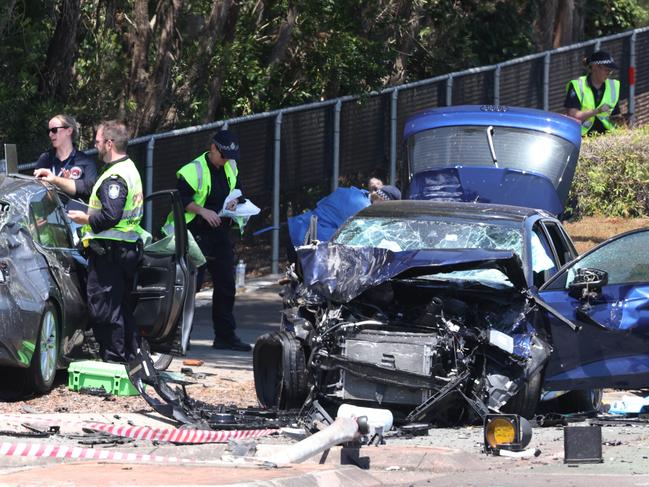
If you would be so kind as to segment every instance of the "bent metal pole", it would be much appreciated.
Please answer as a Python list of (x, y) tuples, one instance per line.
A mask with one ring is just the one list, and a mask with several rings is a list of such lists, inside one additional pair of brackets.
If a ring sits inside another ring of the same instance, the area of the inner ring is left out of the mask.
[(360, 435), (358, 418), (352, 418), (338, 417), (330, 426), (268, 457), (261, 459), (277, 465), (285, 464), (300, 463), (309, 458), (333, 447), (339, 444), (351, 441), (359, 437)]

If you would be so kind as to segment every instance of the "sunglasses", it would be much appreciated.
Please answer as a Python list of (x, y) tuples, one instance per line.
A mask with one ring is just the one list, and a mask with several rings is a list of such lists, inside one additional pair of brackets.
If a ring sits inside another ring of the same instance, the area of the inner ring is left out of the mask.
[(60, 127), (56, 127), (48, 128), (48, 133), (58, 134), (57, 133), (60, 128), (61, 129), (66, 129), (70, 127), (68, 126), (58, 126)]

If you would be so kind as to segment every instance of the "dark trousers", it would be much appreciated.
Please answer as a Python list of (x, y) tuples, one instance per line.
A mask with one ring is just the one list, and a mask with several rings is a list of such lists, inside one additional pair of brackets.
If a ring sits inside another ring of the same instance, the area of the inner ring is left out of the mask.
[[(220, 340), (225, 341), (232, 339), (235, 335), (236, 324), (233, 312), (235, 298), (234, 255), (232, 244), (229, 238), (229, 228), (217, 229), (201, 227), (192, 229), (192, 233), (205, 256), (207, 261), (206, 266), (212, 277), (213, 284), (212, 307), (212, 318), (215, 337)], [(199, 280), (197, 284), (199, 290), (204, 272), (199, 272)]]
[(89, 314), (95, 337), (100, 347), (101, 360), (112, 362), (127, 362), (133, 359), (139, 345), (139, 338), (134, 321), (131, 294), (133, 289), (136, 270), (140, 259), (140, 252), (136, 243), (94, 240), (88, 252), (88, 268), (87, 291)]

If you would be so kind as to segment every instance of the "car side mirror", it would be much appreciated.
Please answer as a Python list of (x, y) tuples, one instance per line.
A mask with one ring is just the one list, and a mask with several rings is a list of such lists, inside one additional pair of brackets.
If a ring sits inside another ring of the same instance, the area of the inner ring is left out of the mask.
[(573, 280), (569, 285), (569, 295), (578, 299), (585, 299), (600, 292), (602, 287), (608, 283), (608, 272), (594, 268), (582, 268), (577, 270)]

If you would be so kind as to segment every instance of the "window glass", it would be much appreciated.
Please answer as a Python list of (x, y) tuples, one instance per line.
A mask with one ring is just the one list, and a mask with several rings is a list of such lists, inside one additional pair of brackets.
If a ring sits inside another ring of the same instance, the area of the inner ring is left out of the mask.
[[(494, 126), (492, 135), (493, 147), (497, 160), (498, 167), (503, 168), (529, 171), (546, 176), (557, 189), (570, 162), (575, 163), (578, 156), (578, 150), (568, 141), (556, 136), (535, 130), (498, 126)], [(460, 164), (464, 166), (489, 166), (494, 165), (487, 135), (488, 128), (484, 126), (450, 126), (422, 131), (409, 138), (408, 147), (411, 175), (430, 170), (452, 167)]]
[(531, 235), (531, 259), (533, 274), (533, 281), (535, 286), (539, 287), (558, 271), (552, 248), (541, 227), (537, 224), (534, 228)]
[(335, 243), (353, 246), (366, 246), (384, 248), (394, 251), (428, 249), (473, 249), (510, 250), (522, 256), (522, 229), (517, 225), (507, 222), (496, 224), (474, 221), (445, 219), (406, 219), (398, 217), (375, 217), (373, 218), (354, 218), (343, 227), (334, 238)]
[(46, 247), (63, 248), (73, 248), (67, 225), (63, 218), (58, 206), (58, 202), (55, 195), (47, 190), (33, 197), (30, 203), (31, 219), (31, 231), (34, 239), (42, 245)]
[[(508, 250), (522, 256), (522, 227), (515, 223), (507, 221), (491, 222), (436, 218), (432, 219), (405, 219), (401, 217), (384, 217), (362, 218), (358, 217), (347, 222), (333, 239), (335, 243), (351, 246), (376, 247), (396, 251), (431, 249), (467, 249)], [(468, 270), (433, 274), (419, 277), (421, 279), (456, 281), (475, 281), (491, 287), (513, 287), (508, 277), (502, 272), (496, 269), (472, 269)]]
[(563, 266), (573, 258), (572, 250), (570, 243), (566, 240), (565, 233), (561, 231), (561, 230), (557, 224), (553, 222), (543, 222), (548, 232), (553, 243), (559, 259), (560, 266)]
[(612, 285), (630, 283), (644, 283), (649, 282), (649, 261), (647, 257), (647, 249), (649, 245), (649, 230), (644, 230), (612, 241), (600, 248), (585, 256), (568, 269), (566, 276), (552, 283), (547, 289), (567, 288), (574, 278), (577, 269), (586, 268), (594, 268), (608, 272), (608, 284)]

